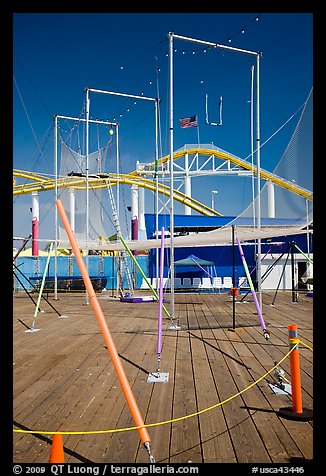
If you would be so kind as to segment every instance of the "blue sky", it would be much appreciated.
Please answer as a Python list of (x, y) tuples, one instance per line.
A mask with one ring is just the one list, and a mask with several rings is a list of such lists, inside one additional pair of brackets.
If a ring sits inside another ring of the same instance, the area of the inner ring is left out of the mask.
[[(260, 66), (261, 144), (265, 141), (303, 105), (313, 84), (313, 13), (267, 13), (244, 13), (18, 13), (13, 15), (13, 65), (14, 69), (13, 104), (14, 149), (13, 168), (49, 174), (54, 174), (53, 137), (53, 119), (55, 114), (79, 117), (84, 107), (85, 87), (161, 98), (161, 150), (164, 155), (169, 153), (168, 88), (168, 34), (171, 30), (176, 34), (255, 51), (263, 51)], [(256, 64), (255, 57), (221, 50), (206, 50), (201, 46), (175, 39), (174, 72), (174, 150), (188, 143), (197, 143), (197, 131), (202, 144), (211, 143), (242, 158), (250, 155), (250, 106), (251, 66)], [(154, 161), (155, 145), (153, 103), (97, 94), (91, 94), (91, 117), (119, 122), (121, 170), (124, 174), (135, 169), (136, 161), (145, 162)], [(216, 208), (224, 215), (238, 214), (245, 205), (251, 192), (249, 179), (243, 180), (215, 177), (193, 178), (192, 196), (211, 206), (212, 190), (218, 190)], [(299, 118), (298, 114), (271, 140), (261, 149), (261, 167), (272, 172), (280, 159), (290, 139)], [(31, 196), (14, 197), (13, 216), (13, 236), (28, 236), (31, 231)], [(54, 193), (40, 193), (40, 238), (53, 238)], [(210, 122), (218, 122), (218, 98), (223, 97), (223, 127), (215, 127), (205, 124), (205, 97), (208, 93)], [(90, 142), (90, 151), (96, 150), (98, 139), (103, 146), (108, 144), (108, 131), (104, 128), (93, 131)], [(179, 128), (179, 118), (197, 114), (199, 128), (183, 129)], [(60, 121), (60, 133), (68, 142), (68, 125)], [(124, 188), (124, 204), (130, 205), (130, 189)], [(115, 171), (115, 165), (109, 156), (106, 171)], [(148, 199), (146, 211), (152, 212), (153, 199)], [(77, 137), (71, 134), (71, 146), (76, 145)], [(176, 212), (183, 212), (177, 204)]]

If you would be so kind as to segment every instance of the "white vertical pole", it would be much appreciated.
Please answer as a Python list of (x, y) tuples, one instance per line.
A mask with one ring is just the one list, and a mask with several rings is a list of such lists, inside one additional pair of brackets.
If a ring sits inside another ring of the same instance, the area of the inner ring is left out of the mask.
[(131, 186), (131, 214), (132, 218), (137, 217), (137, 220), (139, 215), (138, 208), (138, 186), (134, 184), (132, 185)]
[(214, 197), (216, 193), (217, 195), (218, 191), (216, 190), (212, 190), (212, 194), (211, 207), (214, 211), (215, 209), (215, 201)]
[[(56, 206), (55, 208), (55, 248), (54, 271), (54, 299), (58, 299), (57, 290), (57, 266), (58, 244), (58, 211)], [(58, 197), (58, 154), (57, 138), (58, 118), (56, 114), (55, 116), (54, 139), (54, 151), (55, 165), (54, 163), (55, 169), (55, 202), (57, 201)]]
[[(145, 191), (144, 187), (139, 187), (138, 192), (138, 217), (139, 231), (142, 231), (141, 235), (145, 234), (143, 233), (146, 229), (145, 222), (145, 216), (144, 218), (145, 210), (145, 201), (144, 199)], [(141, 239), (145, 239), (142, 236)]]
[(271, 218), (275, 218), (275, 202), (274, 183), (270, 180), (267, 181), (268, 199), (268, 217)]
[[(85, 245), (86, 251), (86, 268), (88, 273), (88, 251), (89, 229), (89, 113), (90, 107), (89, 90), (90, 89), (86, 88), (86, 247)], [(86, 289), (86, 304), (89, 304), (89, 297)]]
[(32, 194), (32, 219), (36, 219), (39, 222), (40, 217), (39, 212), (39, 192), (37, 191), (33, 191)]
[[(158, 103), (159, 99), (157, 98), (155, 101), (155, 179), (156, 183), (155, 194), (155, 236), (158, 240), (158, 160), (159, 156), (158, 151)], [(155, 251), (156, 255), (156, 279), (157, 289), (158, 291), (159, 275), (159, 250), (157, 247)]]
[(119, 152), (119, 127), (117, 123), (116, 125), (116, 167), (117, 179), (116, 186), (117, 188), (116, 193), (117, 211), (119, 222), (120, 220), (120, 202), (119, 183), (119, 159), (120, 161)]
[(174, 148), (173, 139), (173, 94), (173, 34), (171, 31), (169, 34), (169, 73), (170, 83), (169, 87), (170, 119), (170, 186), (170, 262), (170, 282), (171, 280), (170, 289), (171, 293), (170, 306), (170, 314), (172, 321), (174, 318), (174, 279), (175, 275), (174, 268), (174, 199), (173, 192), (174, 188), (173, 159), (173, 146)]
[(310, 242), (309, 225), (309, 206), (308, 199), (306, 199), (306, 218), (307, 236), (307, 254), (310, 259)]
[[(189, 175), (189, 155), (187, 152), (185, 155), (185, 170), (186, 172), (184, 182), (184, 193), (189, 196), (191, 197), (191, 179)], [(190, 207), (186, 205), (184, 207), (184, 211), (185, 215), (191, 215), (191, 207)]]
[(252, 176), (252, 195), (253, 217), (253, 226), (255, 227), (256, 223), (255, 208), (255, 179), (253, 170), (254, 166), (254, 125), (253, 121), (254, 111), (254, 65), (252, 65), (251, 70), (251, 91), (250, 114), (250, 118), (251, 140), (251, 154)]
[(70, 217), (70, 224), (73, 232), (75, 232), (75, 191), (73, 188), (69, 188), (69, 199)]
[(35, 192), (32, 192), (32, 255), (35, 256), (39, 256), (39, 196), (37, 191), (33, 191)]
[[(257, 87), (256, 122), (256, 136), (257, 158), (257, 226), (260, 231), (261, 227), (261, 204), (260, 197), (261, 199), (260, 178), (260, 83), (259, 79), (260, 75), (259, 65), (260, 55), (258, 52), (257, 57), (257, 69), (256, 73), (257, 77), (257, 82), (256, 89)], [(257, 261), (257, 273), (258, 291), (260, 308), (262, 311), (262, 300), (261, 277), (261, 240), (262, 239), (258, 238)]]

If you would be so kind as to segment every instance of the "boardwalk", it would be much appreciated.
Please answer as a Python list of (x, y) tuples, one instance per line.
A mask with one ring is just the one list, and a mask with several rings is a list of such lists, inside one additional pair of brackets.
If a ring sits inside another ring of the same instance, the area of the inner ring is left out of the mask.
[[(251, 295), (241, 302), (238, 296), (235, 308), (235, 328), (233, 329), (233, 302), (229, 294), (175, 294), (175, 318), (181, 326), (180, 330), (170, 329), (171, 323), (163, 314), (163, 344), (160, 371), (168, 374), (168, 382), (148, 382), (148, 373), (157, 371), (157, 324), (158, 306), (156, 302), (123, 303), (102, 292), (97, 296), (144, 421), (148, 424), (169, 421), (148, 428), (153, 456), (157, 463), (299, 463), (313, 460), (313, 420), (298, 421), (281, 417), (278, 409), (292, 406), (291, 396), (275, 394), (268, 383), (277, 381), (274, 371), (252, 386), (289, 352), (287, 324), (297, 324), (300, 343), (301, 381), (303, 408), (313, 409), (313, 298), (300, 293), (298, 303), (293, 303), (291, 293), (279, 292), (272, 307), (274, 293), (263, 293), (263, 316), (271, 336), (269, 342), (264, 339)], [(57, 301), (49, 298), (59, 313), (69, 316), (62, 319), (43, 299), (35, 324), (38, 332), (25, 332), (33, 323), (34, 305), (25, 293), (13, 295), (14, 363), (14, 430), (37, 430), (39, 434), (13, 433), (13, 462), (46, 463), (49, 459), (52, 437), (41, 432), (61, 431), (85, 433), (63, 435), (66, 463), (149, 463), (148, 455), (140, 440), (137, 430), (128, 430), (98, 434), (87, 433), (96, 430), (113, 430), (133, 427), (134, 423), (127, 405), (91, 305), (85, 305), (85, 294), (60, 294)], [(289, 356), (280, 365), (289, 380)], [(169, 309), (168, 294), (165, 305)], [(250, 386), (248, 390), (231, 397)]]

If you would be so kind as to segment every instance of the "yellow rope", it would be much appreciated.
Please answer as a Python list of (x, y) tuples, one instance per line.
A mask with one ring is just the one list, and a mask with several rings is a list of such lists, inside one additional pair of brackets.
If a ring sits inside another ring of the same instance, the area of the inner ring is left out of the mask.
[(300, 343), (312, 351), (313, 351), (313, 348), (309, 346), (309, 345), (304, 343), (303, 341), (299, 340)]
[(247, 387), (230, 397), (223, 401), (206, 408), (197, 412), (191, 414), (176, 418), (159, 422), (153, 423), (145, 424), (141, 426), (137, 426), (122, 428), (105, 430), (83, 431), (44, 431), (13, 429), (13, 432), (18, 433), (36, 434), (51, 435), (57, 434), (68, 435), (82, 435), (101, 434), (114, 433), (126, 431), (137, 430), (141, 428), (145, 428), (157, 426), (176, 422), (196, 416), (204, 413), (220, 406), (230, 401), (248, 390), (259, 383), (261, 381), (281, 364), (291, 353), (297, 346), (301, 343), (311, 350), (313, 350), (312, 348), (298, 339), (294, 346), (287, 353), (282, 359), (267, 372), (262, 376)]

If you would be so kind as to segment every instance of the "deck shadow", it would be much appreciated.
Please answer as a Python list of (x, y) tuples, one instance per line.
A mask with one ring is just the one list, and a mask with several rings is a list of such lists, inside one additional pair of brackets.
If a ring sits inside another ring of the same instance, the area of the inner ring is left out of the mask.
[[(147, 375), (151, 374), (149, 373), (151, 372), (147, 370), (134, 362), (127, 358), (122, 355), (123, 354), (118, 353), (119, 357), (126, 362), (132, 365)], [(106, 348), (107, 350), (107, 346), (103, 346)]]
[(192, 333), (188, 331), (187, 331), (191, 336), (196, 338), (201, 341), (205, 344), (211, 347), (219, 352), (223, 355), (229, 358), (237, 363), (242, 366), (246, 368), (247, 370), (251, 369), (251, 368), (247, 366), (242, 362), (223, 351), (206, 340), (200, 337), (199, 337)]
[[(74, 457), (83, 463), (97, 463), (94, 461), (90, 460), (87, 458), (72, 450), (71, 450), (65, 446), (62, 448), (64, 449), (64, 453)], [(41, 434), (37, 433), (32, 433), (33, 436), (42, 441), (48, 443), (51, 447), (52, 443), (52, 442), (51, 438), (49, 438)], [(30, 428), (27, 427), (13, 420), (13, 424), (17, 427), (21, 429), (21, 430), (30, 431)]]

